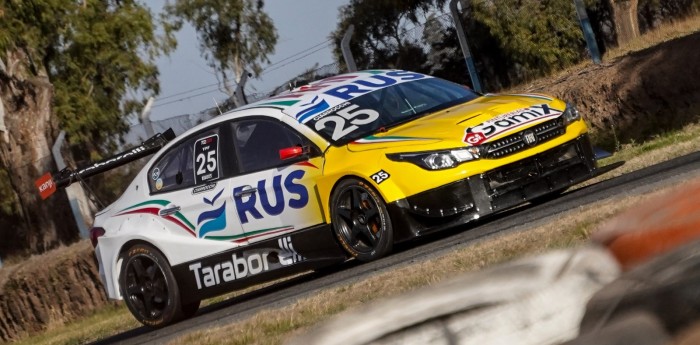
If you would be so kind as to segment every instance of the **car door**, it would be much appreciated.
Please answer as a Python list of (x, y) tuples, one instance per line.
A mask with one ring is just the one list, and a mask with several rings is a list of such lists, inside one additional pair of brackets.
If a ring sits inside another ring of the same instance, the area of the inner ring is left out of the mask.
[(149, 170), (149, 183), (153, 198), (163, 204), (157, 215), (171, 222), (165, 222), (176, 230), (185, 230), (196, 238), (229, 241), (239, 244), (247, 243), (234, 209), (233, 197), (227, 176), (233, 175), (230, 166), (234, 160), (230, 158), (235, 154), (233, 148), (222, 144), (224, 140), (219, 124), (190, 136), (164, 154)]
[[(261, 117), (252, 117), (231, 122), (232, 135), (234, 139), (240, 175), (231, 180), (234, 201), (238, 218), (249, 242), (255, 242), (323, 223), (322, 211), (315, 182), (317, 176), (321, 175), (322, 161), (320, 149), (292, 128), (276, 119)], [(281, 151), (287, 156), (281, 158)]]

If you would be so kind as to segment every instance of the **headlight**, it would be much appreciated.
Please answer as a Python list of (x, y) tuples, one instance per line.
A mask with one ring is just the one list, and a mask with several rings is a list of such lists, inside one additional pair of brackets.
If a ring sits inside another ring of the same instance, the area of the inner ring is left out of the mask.
[(437, 170), (453, 168), (464, 162), (479, 159), (479, 151), (478, 147), (467, 147), (457, 149), (436, 151), (424, 152), (407, 153), (387, 154), (387, 158), (396, 161), (405, 161), (410, 162), (428, 170)]
[(580, 114), (574, 105), (570, 104), (567, 103), (567, 105), (566, 109), (562, 115), (562, 117), (564, 121), (564, 126), (568, 125), (573, 122), (578, 120), (581, 118)]

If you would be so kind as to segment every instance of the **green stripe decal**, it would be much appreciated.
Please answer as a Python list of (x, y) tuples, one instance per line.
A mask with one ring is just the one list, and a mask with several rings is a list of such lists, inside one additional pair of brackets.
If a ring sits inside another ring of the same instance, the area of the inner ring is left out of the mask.
[(286, 101), (278, 101), (268, 102), (260, 104), (260, 106), (267, 105), (287, 106), (291, 106), (299, 102), (299, 100), (290, 100)]
[(175, 217), (182, 221), (184, 223), (191, 229), (194, 231), (195, 230), (195, 226), (190, 223), (186, 217), (179, 212), (175, 212)]
[(550, 101), (554, 100), (552, 98), (544, 96), (533, 94), (504, 94), (507, 96), (526, 97), (530, 98), (541, 99)]
[(121, 212), (143, 206), (148, 205), (156, 205), (165, 206), (171, 203), (167, 200), (149, 200), (151, 201), (146, 201), (126, 208), (120, 211)]
[(380, 137), (371, 135), (366, 137), (365, 137), (358, 140), (356, 141), (363, 141), (361, 140), (372, 141), (393, 140), (397, 140), (395, 141), (401, 140), (405, 141), (414, 140), (431, 140), (428, 138), (413, 137), (397, 136), (382, 136)]
[(286, 229), (294, 229), (294, 227), (290, 225), (286, 226), (271, 228), (263, 229), (250, 232), (238, 235), (226, 236), (206, 236), (205, 239), (220, 240), (234, 240), (238, 239), (252, 236), (260, 234), (267, 232), (272, 232), (277, 230)]

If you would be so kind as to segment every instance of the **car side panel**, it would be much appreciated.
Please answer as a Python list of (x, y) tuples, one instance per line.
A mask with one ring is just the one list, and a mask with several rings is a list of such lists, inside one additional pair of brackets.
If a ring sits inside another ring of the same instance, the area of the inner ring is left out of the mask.
[[(281, 234), (299, 230), (324, 223), (324, 219), (316, 187), (316, 180), (320, 176), (323, 160), (320, 156), (309, 160), (282, 167), (259, 172), (232, 179), (234, 199), (238, 220), (242, 226), (248, 241), (255, 242), (278, 236)], [(255, 192), (246, 195), (234, 196), (249, 188), (256, 188)]]
[(173, 271), (182, 293), (183, 304), (218, 295), (237, 289), (297, 273), (340, 263), (346, 260), (347, 256), (335, 240), (330, 225), (326, 224), (252, 243), (247, 246), (228, 250), (173, 266)]

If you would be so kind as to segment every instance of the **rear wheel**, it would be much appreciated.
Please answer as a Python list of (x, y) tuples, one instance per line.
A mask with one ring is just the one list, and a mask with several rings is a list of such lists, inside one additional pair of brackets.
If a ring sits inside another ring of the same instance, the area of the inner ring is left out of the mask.
[(150, 245), (142, 244), (136, 244), (122, 254), (122, 264), (119, 282), (122, 295), (129, 310), (139, 322), (147, 326), (155, 328), (163, 327), (182, 318), (180, 295), (177, 284), (171, 269), (165, 257), (157, 250)]
[(393, 244), (393, 231), (391, 222), (384, 202), (380, 195), (370, 186), (366, 182), (355, 179), (348, 179), (339, 183), (332, 195), (331, 201), (332, 211), (331, 209), (333, 227), (335, 234), (341, 244), (350, 255), (363, 262), (371, 261), (380, 258), (391, 251)]

